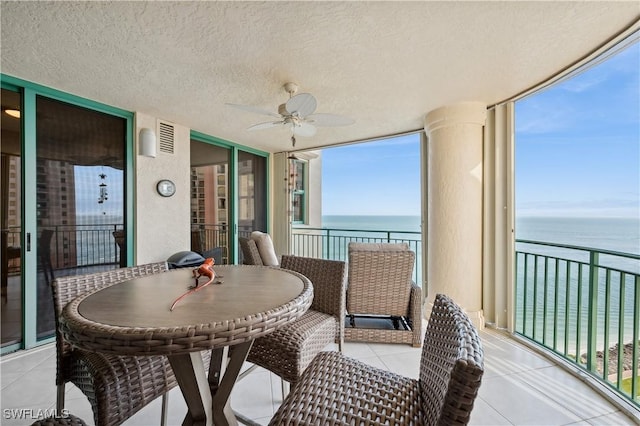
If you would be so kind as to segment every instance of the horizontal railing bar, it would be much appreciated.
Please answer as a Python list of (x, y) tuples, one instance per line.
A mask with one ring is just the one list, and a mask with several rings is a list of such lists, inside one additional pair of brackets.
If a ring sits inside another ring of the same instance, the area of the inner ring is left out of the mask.
[(415, 231), (406, 231), (371, 229), (325, 228), (294, 226), (292, 230), (292, 254), (303, 256), (312, 256), (336, 260), (348, 260), (348, 243), (355, 242), (378, 243), (407, 243), (409, 248), (418, 254), (415, 259), (413, 277), (414, 281), (423, 285), (422, 258), (419, 254), (422, 249), (422, 233)]
[[(570, 263), (582, 266), (591, 266), (589, 262), (561, 257), (552, 256), (544, 255), (537, 253), (527, 252), (518, 250), (514, 253), (528, 256), (539, 256), (544, 258), (553, 259)], [(616, 267), (612, 266), (608, 266), (597, 264), (595, 266), (604, 270), (609, 270), (620, 273), (631, 274), (635, 274), (635, 272), (627, 270), (620, 269)], [(603, 252), (598, 251), (594, 249), (594, 252), (602, 254)]]
[[(358, 229), (336, 228), (323, 228), (301, 227), (293, 227), (294, 231), (298, 230), (303, 231), (311, 230), (318, 231), (331, 231), (350, 232), (373, 233), (388, 234), (386, 233), (397, 234), (412, 234), (421, 235), (422, 233), (418, 231), (406, 231), (390, 230), (368, 229)], [(339, 236), (343, 237), (342, 235)]]
[(552, 247), (563, 248), (589, 252), (592, 251), (602, 254), (610, 255), (633, 259), (640, 260), (640, 254), (627, 253), (609, 250), (586, 247), (571, 245), (560, 244), (558, 243), (544, 242), (532, 240), (528, 240), (516, 239), (515, 242), (518, 243), (540, 245)]

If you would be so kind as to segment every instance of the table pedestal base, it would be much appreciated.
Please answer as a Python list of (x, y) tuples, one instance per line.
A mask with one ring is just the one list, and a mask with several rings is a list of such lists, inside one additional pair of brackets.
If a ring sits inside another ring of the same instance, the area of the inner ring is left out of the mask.
[(237, 420), (230, 406), (230, 394), (248, 354), (253, 342), (249, 341), (241, 344), (212, 350), (208, 378), (205, 370), (201, 354), (197, 352), (167, 356), (171, 365), (189, 410), (183, 422), (183, 426), (200, 425), (210, 426), (215, 425), (225, 426), (230, 425), (234, 426), (238, 424)]

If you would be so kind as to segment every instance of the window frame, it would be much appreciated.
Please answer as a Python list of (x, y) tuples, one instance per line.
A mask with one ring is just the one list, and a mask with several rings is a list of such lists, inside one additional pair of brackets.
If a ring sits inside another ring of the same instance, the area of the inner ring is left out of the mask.
[[(307, 213), (308, 209), (308, 179), (309, 173), (308, 169), (309, 165), (309, 161), (298, 159), (291, 159), (291, 195), (292, 217), (292, 224), (303, 225), (308, 223), (308, 217)], [(296, 198), (299, 198), (300, 202), (300, 217), (296, 217)], [(297, 184), (299, 177), (302, 182), (301, 189), (299, 189)], [(298, 166), (301, 166), (301, 176), (298, 175)]]

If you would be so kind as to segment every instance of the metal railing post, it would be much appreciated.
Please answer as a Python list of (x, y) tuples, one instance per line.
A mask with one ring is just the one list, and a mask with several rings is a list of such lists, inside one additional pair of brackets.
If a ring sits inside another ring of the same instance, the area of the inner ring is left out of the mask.
[[(528, 240), (515, 240), (519, 244), (530, 244), (536, 247), (555, 247), (588, 255), (588, 263), (581, 254), (581, 260), (573, 260), (574, 255), (549, 257), (556, 263), (553, 283), (554, 301), (553, 306), (544, 302), (542, 318), (536, 315), (537, 286), (543, 284), (536, 275), (544, 273), (544, 293), (549, 292), (548, 286), (552, 284), (548, 278), (549, 268), (545, 265), (544, 271), (539, 271), (535, 261), (533, 271), (529, 271), (529, 256), (537, 258), (540, 254), (533, 250), (516, 250), (515, 262), (516, 270), (516, 287), (519, 297), (516, 308), (516, 317), (521, 318), (522, 326), (517, 327), (516, 332), (555, 352), (613, 388), (623, 397), (640, 407), (638, 372), (640, 365), (640, 269), (640, 254), (619, 252), (610, 250)], [(553, 344), (546, 343), (544, 326), (552, 308), (554, 325)], [(537, 324), (543, 320), (543, 340), (537, 339)], [(600, 255), (607, 256), (605, 264), (601, 264)], [(565, 269), (564, 278), (560, 275), (560, 269)], [(532, 301), (529, 293), (534, 293)], [(533, 324), (528, 324), (533, 316)], [(566, 266), (561, 268), (562, 261)], [(563, 339), (564, 347), (560, 347)]]
[(588, 347), (587, 352), (587, 369), (590, 371), (595, 372), (597, 365), (597, 335), (598, 295), (598, 275), (599, 253), (595, 251), (590, 251), (589, 270), (589, 286), (588, 295), (589, 293), (588, 306), (587, 343)]
[(325, 242), (326, 240), (326, 247), (324, 243), (323, 244), (323, 251), (326, 250), (326, 258), (330, 258), (330, 238), (331, 238), (329, 229), (327, 229), (326, 232), (326, 237)]
[(639, 395), (638, 384), (638, 358), (640, 349), (639, 348), (640, 318), (640, 276), (636, 275), (634, 281), (634, 302), (633, 329), (632, 333), (633, 335), (632, 356), (631, 397), (632, 399), (637, 401)]

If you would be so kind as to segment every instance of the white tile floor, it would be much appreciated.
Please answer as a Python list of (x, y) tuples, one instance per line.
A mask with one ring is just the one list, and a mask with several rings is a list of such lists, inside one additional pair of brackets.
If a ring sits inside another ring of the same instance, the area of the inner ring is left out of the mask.
[[(635, 421), (624, 415), (613, 405), (577, 378), (500, 332), (487, 329), (481, 332), (485, 354), (485, 373), (471, 419), (471, 425), (635, 425)], [(27, 353), (6, 355), (0, 360), (2, 425), (29, 425), (39, 415), (55, 408), (55, 346), (51, 344)], [(259, 368), (237, 384), (232, 394), (232, 408), (259, 423), (266, 425), (282, 400), (279, 377)], [(346, 342), (344, 350), (345, 354), (379, 367), (412, 377), (417, 377), (421, 350), (404, 345), (371, 344)], [(91, 424), (93, 419), (89, 403), (76, 387), (67, 384), (67, 410)], [(150, 426), (159, 424), (161, 407), (158, 399), (125, 422), (126, 426)], [(170, 425), (180, 425), (187, 407), (178, 388), (171, 391), (168, 418)]]

